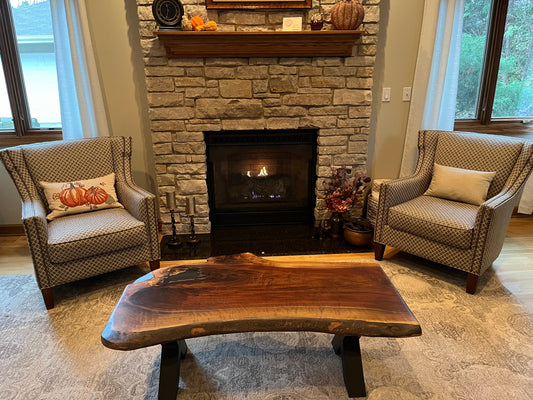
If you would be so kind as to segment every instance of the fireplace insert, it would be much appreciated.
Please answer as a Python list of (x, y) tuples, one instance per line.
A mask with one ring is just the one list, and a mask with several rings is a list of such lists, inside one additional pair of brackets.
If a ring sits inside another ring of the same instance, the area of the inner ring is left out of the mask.
[(317, 130), (309, 129), (293, 130), (225, 131), (205, 132), (205, 140), (207, 147), (207, 183), (209, 195), (210, 219), (213, 226), (282, 224), (293, 223), (312, 223), (315, 204)]

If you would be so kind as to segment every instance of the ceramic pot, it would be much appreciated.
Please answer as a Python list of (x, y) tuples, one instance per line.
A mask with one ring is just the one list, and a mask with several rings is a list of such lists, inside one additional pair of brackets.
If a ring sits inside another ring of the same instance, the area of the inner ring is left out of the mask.
[(344, 230), (344, 239), (349, 243), (356, 246), (365, 246), (371, 244), (373, 240), (373, 230), (361, 230), (353, 229), (345, 225)]
[(321, 30), (323, 27), (323, 21), (312, 21), (310, 22), (311, 30)]

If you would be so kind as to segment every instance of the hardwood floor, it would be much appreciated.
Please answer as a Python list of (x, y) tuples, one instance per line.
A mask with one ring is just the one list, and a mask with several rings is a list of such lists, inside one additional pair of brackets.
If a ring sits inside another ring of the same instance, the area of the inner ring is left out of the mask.
[(33, 274), (33, 265), (29, 250), (25, 236), (0, 236), (0, 275), (27, 274)]
[(526, 217), (513, 217), (509, 226), (503, 248), (498, 258), (494, 262), (492, 267), (503, 285), (519, 299), (522, 303), (526, 304), (530, 312), (533, 312), (533, 217), (530, 216)]
[[(515, 216), (511, 220), (500, 256), (493, 264), (493, 270), (500, 281), (516, 298), (527, 307), (529, 311), (533, 313), (533, 216)], [(23, 274), (33, 274), (32, 262), (25, 236), (0, 236), (0, 275)], [(304, 259), (308, 261), (337, 261), (346, 259), (347, 254), (341, 254), (319, 255), (265, 257), (276, 259), (280, 261), (296, 261)], [(373, 253), (350, 253), (350, 259), (366, 259), (373, 258)], [(184, 260), (179, 262), (175, 261), (166, 261), (160, 263), (162, 267), (186, 263), (190, 263), (193, 260)], [(387, 247), (384, 258), (392, 257), (399, 251)], [(203, 260), (194, 260), (194, 262), (203, 262)]]

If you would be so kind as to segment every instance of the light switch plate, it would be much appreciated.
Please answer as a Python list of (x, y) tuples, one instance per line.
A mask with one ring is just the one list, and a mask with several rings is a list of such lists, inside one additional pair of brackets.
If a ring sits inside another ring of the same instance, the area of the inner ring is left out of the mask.
[(410, 101), (411, 99), (411, 87), (405, 87), (403, 88), (402, 97), (402, 101)]
[(385, 87), (383, 88), (382, 97), (382, 101), (385, 102), (390, 102), (391, 98), (391, 88), (389, 87)]

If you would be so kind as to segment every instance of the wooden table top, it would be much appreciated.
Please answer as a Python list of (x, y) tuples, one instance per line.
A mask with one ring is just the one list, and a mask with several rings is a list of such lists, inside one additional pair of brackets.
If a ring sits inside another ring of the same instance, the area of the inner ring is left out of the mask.
[(126, 287), (102, 334), (102, 342), (107, 347), (120, 350), (130, 350), (173, 341), (215, 334), (257, 331), (311, 331), (353, 336), (374, 336), (407, 337), (421, 335), (420, 325), (379, 265), (373, 262), (326, 262), (277, 262), (266, 260), (248, 253), (238, 255), (214, 257), (203, 263), (164, 268), (153, 271)]

